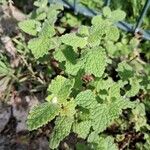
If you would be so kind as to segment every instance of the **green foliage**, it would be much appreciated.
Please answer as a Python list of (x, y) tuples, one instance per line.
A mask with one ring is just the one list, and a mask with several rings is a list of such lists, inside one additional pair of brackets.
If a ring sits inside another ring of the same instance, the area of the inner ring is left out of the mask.
[[(118, 18), (122, 17), (120, 16), (124, 17), (124, 14), (121, 10), (120, 12), (120, 9), (123, 10), (127, 13), (126, 18), (128, 22), (135, 22), (135, 18), (138, 18), (139, 17), (139, 13), (141, 13), (141, 7), (142, 9), (145, 3), (145, 1), (141, 0), (128, 0), (124, 1), (120, 0), (112, 0), (110, 4), (110, 6), (112, 10), (117, 9), (119, 9), (119, 10), (115, 11), (115, 15), (117, 11), (118, 13)], [(89, 8), (92, 8), (93, 10), (100, 11), (102, 10), (104, 5), (105, 1), (101, 0), (81, 0), (77, 2), (80, 3), (85, 6)], [(149, 27), (149, 19), (148, 17), (150, 12), (148, 9), (148, 13), (146, 17), (144, 17), (144, 21), (143, 26), (145, 27)], [(107, 14), (110, 15), (110, 9), (107, 7), (106, 7), (103, 12), (103, 13), (107, 15)], [(72, 2), (73, 4), (73, 0), (69, 0)]]
[(112, 10), (111, 18), (113, 22), (117, 22), (123, 20), (124, 20), (126, 15), (124, 11), (120, 10), (114, 10), (113, 12)]
[(72, 125), (73, 121), (73, 118), (67, 117), (64, 116), (64, 117), (57, 118), (57, 120), (55, 122), (56, 125), (50, 137), (50, 141), (49, 146), (53, 149), (58, 147), (60, 142), (61, 141), (68, 135), (69, 135)]
[(78, 31), (79, 35), (83, 36), (87, 37), (85, 36), (89, 36), (89, 28), (86, 26), (83, 25), (79, 27)]
[[(49, 12), (49, 10), (46, 6), (47, 6), (48, 1), (46, 0), (44, 2), (42, 1), (37, 1), (33, 4), (38, 7), (39, 7), (36, 11), (36, 12), (31, 15), (31, 19), (25, 20), (21, 22), (18, 24), (20, 28), (21, 29), (26, 33), (30, 34), (38, 37), (31, 39), (28, 43), (28, 47), (31, 51), (34, 57), (37, 59), (41, 58), (47, 54), (48, 54), (49, 50), (56, 48), (59, 45), (58, 38), (54, 36), (56, 32), (54, 26), (54, 24), (57, 18), (57, 14), (58, 14), (60, 9), (62, 9), (62, 6), (58, 5), (51, 5), (51, 9), (50, 10), (53, 10), (53, 13)], [(36, 20), (42, 20), (45, 19), (44, 23), (41, 25), (42, 24), (38, 21)], [(45, 16), (46, 17), (42, 17), (44, 12)], [(44, 18), (48, 17), (47, 18), (47, 19)], [(54, 13), (56, 14), (53, 14)]]
[[(90, 34), (88, 38), (89, 45), (92, 46), (96, 46), (102, 43), (100, 42), (103, 40), (113, 41), (114, 42), (118, 40), (120, 35), (119, 30), (113, 25), (114, 21), (113, 19), (108, 17), (109, 18), (103, 19), (103, 16), (95, 16), (94, 18), (93, 16), (92, 22), (92, 26), (90, 30)], [(114, 17), (117, 15), (113, 16)], [(104, 15), (105, 17), (105, 14)], [(120, 19), (121, 21), (121, 18)], [(97, 34), (98, 33), (100, 34)]]
[(68, 98), (69, 100), (69, 96), (74, 83), (73, 80), (70, 80), (65, 78), (61, 76), (56, 76), (58, 77), (54, 80), (53, 80), (48, 89), (48, 93), (51, 94), (47, 97), (47, 101), (49, 102), (46, 102), (32, 109), (28, 117), (28, 123), (27, 121), (28, 128), (29, 130), (33, 130), (38, 128), (52, 120), (56, 117), (57, 117), (56, 121), (55, 122), (56, 125), (52, 134), (50, 138), (50, 147), (53, 148), (57, 148), (57, 147), (62, 140), (69, 134), (72, 126), (73, 120), (74, 122), (74, 117), (73, 117), (76, 112), (75, 109), (76, 105), (73, 100), (67, 101)]
[(87, 120), (88, 121), (83, 121), (78, 123), (74, 123), (73, 129), (73, 133), (74, 132), (79, 135), (77, 136), (84, 139), (86, 139), (86, 138), (88, 135), (90, 131), (91, 125), (91, 121)]
[(79, 18), (74, 15), (70, 13), (65, 12), (67, 13), (65, 15), (62, 19), (61, 17), (61, 22), (66, 25), (66, 24), (71, 27), (77, 27), (81, 25), (81, 21), (80, 18)]
[(149, 134), (145, 134), (144, 140), (145, 138), (146, 142), (144, 144), (142, 143), (138, 143), (136, 144), (136, 148), (139, 150), (144, 150), (142, 149), (146, 150), (149, 150), (150, 144), (150, 138)]
[(139, 80), (136, 78), (131, 78), (130, 80), (130, 84), (131, 88), (128, 92), (127, 90), (126, 96), (131, 97), (136, 96), (138, 93), (140, 89)]
[[(149, 99), (150, 86), (149, 81), (150, 72), (148, 63), (140, 58), (140, 41), (121, 32), (114, 24), (125, 19), (126, 15), (121, 9), (112, 10), (108, 7), (104, 7), (101, 15), (93, 17), (90, 26), (84, 19), (84, 25), (79, 26), (82, 22), (82, 17), (73, 15), (69, 12), (60, 13), (63, 9), (62, 5), (56, 3), (49, 6), (47, 0), (42, 1), (38, 0), (33, 3), (37, 8), (30, 14), (28, 19), (19, 23), (20, 29), (28, 34), (28, 38), (21, 39), (25, 44), (19, 45), (20, 50), (25, 58), (26, 68), (28, 68), (33, 77), (40, 80), (40, 85), (47, 87), (46, 102), (40, 104), (32, 109), (29, 114), (27, 122), (28, 129), (32, 131), (49, 123), (54, 123), (54, 127), (50, 136), (50, 140), (49, 145), (51, 149), (60, 149), (59, 144), (68, 136), (73, 132), (79, 138), (83, 139), (87, 145), (79, 143), (75, 146), (79, 149), (108, 150), (118, 150), (118, 141), (116, 137), (119, 137), (118, 132), (122, 134), (131, 129), (136, 135), (136, 132), (146, 135), (146, 131), (150, 129), (147, 120), (146, 111), (149, 113), (150, 104)], [(0, 75), (5, 76), (10, 73), (14, 74), (11, 68), (0, 60)], [(87, 1), (83, 0), (80, 2), (86, 5)], [(120, 142), (124, 144), (125, 139), (121, 139)], [(117, 132), (113, 131), (117, 125)], [(94, 3), (98, 3), (98, 0), (94, 0)], [(149, 142), (147, 137), (147, 143)]]
[(73, 88), (74, 81), (72, 80), (67, 79), (61, 76), (56, 76), (58, 77), (54, 80), (53, 80), (48, 89), (49, 94), (51, 94), (50, 97), (47, 98), (47, 100), (50, 98), (54, 98), (55, 96), (58, 100), (58, 102), (61, 102), (66, 101), (66, 100), (70, 94), (71, 92), (72, 86)]
[(132, 117), (131, 121), (135, 123), (135, 127), (136, 131), (138, 131), (143, 130), (141, 129), (145, 127), (149, 129), (149, 126), (146, 121), (146, 117), (145, 108), (144, 104), (140, 103), (138, 103), (134, 109), (132, 111), (133, 115), (132, 113)]
[(108, 7), (104, 7), (102, 11), (104, 16), (104, 17), (108, 18), (111, 17), (111, 9)]
[(18, 25), (20, 29), (24, 31), (26, 33), (34, 36), (38, 34), (37, 33), (40, 27), (40, 23), (38, 21), (31, 19), (27, 19), (29, 20), (25, 20), (21, 22), (20, 21)]
[(99, 138), (99, 142), (97, 148), (97, 149), (102, 150), (111, 150), (109, 149), (113, 150), (117, 150), (118, 149), (115, 143), (114, 144), (114, 139), (113, 138), (108, 136), (108, 137), (105, 138), (101, 137)]
[(132, 103), (120, 97), (120, 99), (118, 96), (118, 100), (114, 99), (112, 102), (104, 104), (100, 104), (96, 106), (92, 111), (91, 109), (91, 116), (93, 129), (97, 131), (98, 133), (104, 131), (107, 127), (111, 125), (112, 121), (119, 117), (119, 116), (122, 112), (122, 109), (124, 109), (132, 107)]
[(42, 28), (40, 34), (39, 32), (39, 37), (42, 38), (42, 37), (45, 38), (50, 38), (54, 36), (55, 34), (55, 30), (53, 25), (50, 25), (52, 24), (48, 21), (50, 20), (46, 21), (45, 21)]
[(56, 52), (55, 50), (54, 57), (55, 59), (62, 63), (64, 63), (65, 60), (65, 72), (72, 75), (76, 75), (78, 72), (81, 67), (82, 69), (82, 61), (79, 60), (78, 57), (77, 53), (74, 51), (72, 47), (62, 45), (64, 46), (60, 47)]
[(38, 7), (45, 8), (47, 6), (48, 2), (47, 0), (38, 0), (34, 2), (34, 5)]
[(106, 80), (101, 79), (94, 83), (96, 84), (94, 85), (97, 92), (99, 92), (101, 90), (108, 90), (113, 84), (113, 80), (110, 78), (109, 78)]
[(87, 91), (80, 92), (76, 97), (75, 101), (77, 104), (78, 105), (84, 108), (90, 109), (96, 107), (97, 103), (98, 104), (95, 97), (94, 93), (90, 90), (85, 90)]
[[(95, 47), (93, 48), (88, 50), (88, 52), (84, 55), (85, 63), (85, 72), (88, 74), (92, 74), (96, 76), (97, 77), (101, 77), (103, 75), (105, 68), (107, 64), (107, 58), (104, 50), (102, 49), (104, 48), (99, 47)], [(95, 60), (100, 60), (98, 61)]]
[(71, 46), (75, 48), (79, 47), (80, 48), (84, 48), (86, 46), (87, 42), (87, 38), (84, 38), (80, 37), (73, 33), (69, 34), (66, 34), (61, 37), (62, 44), (63, 43), (67, 45)]
[(52, 103), (47, 102), (35, 107), (36, 108), (33, 108), (28, 117), (28, 123), (27, 121), (28, 128), (29, 130), (33, 130), (38, 128), (52, 120), (57, 116), (55, 115), (58, 115), (60, 110), (60, 106), (56, 103), (55, 104), (52, 100)]
[(126, 80), (134, 76), (134, 73), (133, 68), (126, 62), (124, 61), (118, 64), (117, 72), (119, 73), (119, 76), (123, 79), (121, 80)]
[(93, 132), (89, 135), (88, 139), (88, 143), (89, 141), (92, 145), (91, 144), (91, 149), (101, 150), (105, 149), (103, 150), (107, 150), (111, 149), (114, 150), (118, 150), (117, 146), (114, 142), (114, 138), (110, 136), (100, 135), (99, 137), (97, 132)]
[(42, 57), (47, 54), (49, 50), (54, 49), (56, 46), (57, 48), (57, 40), (56, 38), (52, 38), (55, 34), (55, 30), (53, 26), (51, 25), (50, 24), (48, 21), (45, 21), (41, 30), (39, 33), (38, 38), (31, 39), (28, 44), (28, 48), (32, 50), (31, 51), (35, 58), (37, 59), (41, 57)]
[(32, 50), (31, 51), (35, 58), (37, 59), (44, 56), (44, 55), (48, 54), (49, 49), (51, 49), (55, 47), (54, 45), (53, 47), (54, 43), (49, 42), (49, 40), (47, 37), (46, 40), (43, 36), (42, 38), (37, 38), (30, 40), (28, 44), (28, 48)]

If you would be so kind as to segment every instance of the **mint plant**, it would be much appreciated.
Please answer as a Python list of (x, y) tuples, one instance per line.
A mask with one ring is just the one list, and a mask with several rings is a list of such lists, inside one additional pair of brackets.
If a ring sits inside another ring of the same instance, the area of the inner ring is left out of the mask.
[[(31, 53), (37, 63), (44, 63), (45, 59), (54, 60), (58, 63), (55, 67), (61, 70), (58, 75), (52, 67), (51, 69), (55, 72), (55, 76), (48, 85), (46, 101), (33, 108), (29, 113), (27, 124), (29, 130), (31, 131), (43, 126), (51, 122), (55, 124), (52, 132), (49, 137), (49, 145), (52, 150), (58, 148), (60, 143), (72, 132), (76, 134), (78, 138), (81, 138), (87, 141), (86, 148), (99, 150), (103, 149), (108, 150), (112, 149), (117, 150), (118, 146), (116, 143), (115, 137), (108, 135), (105, 131), (119, 120), (122, 122), (124, 116), (123, 112), (128, 111), (131, 123), (135, 123), (135, 130), (140, 132), (143, 128), (150, 129), (146, 122), (145, 106), (140, 100), (136, 101), (131, 100), (142, 91), (144, 91), (146, 95), (150, 89), (145, 88), (146, 85), (144, 83), (150, 73), (150, 70), (142, 74), (143, 69), (145, 66), (136, 60), (133, 56), (133, 47), (137, 46), (138, 42), (134, 39), (128, 40), (126, 38), (115, 25), (119, 21), (123, 20), (125, 17), (125, 13), (119, 9), (112, 11), (108, 7), (104, 7), (102, 16), (96, 16), (91, 19), (91, 26), (81, 25), (77, 31), (71, 31), (70, 33), (60, 34), (60, 28), (56, 26), (57, 16), (63, 9), (61, 5), (54, 4), (49, 7), (47, 5), (47, 1), (36, 1), (34, 5), (38, 7), (34, 13), (30, 15), (29, 19), (19, 23), (20, 29), (31, 36), (26, 47), (29, 49), (28, 53)], [(142, 69), (137, 69), (135, 68), (140, 65)], [(112, 70), (117, 73), (112, 76)], [(139, 112), (142, 112), (138, 119)], [(126, 49), (122, 53), (122, 48)], [(84, 80), (87, 77), (91, 79)]]

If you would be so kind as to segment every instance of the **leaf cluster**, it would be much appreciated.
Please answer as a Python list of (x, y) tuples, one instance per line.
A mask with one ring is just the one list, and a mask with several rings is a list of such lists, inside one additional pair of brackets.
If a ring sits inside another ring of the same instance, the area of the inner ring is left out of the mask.
[[(64, 29), (64, 18), (59, 18), (64, 10), (62, 6), (58, 3), (48, 6), (47, 0), (39, 0), (34, 2), (36, 10), (29, 14), (28, 19), (18, 23), (18, 25), (21, 31), (23, 31), (21, 39), (15, 39), (17, 46), (18, 52), (23, 55), (23, 60), (28, 69), (37, 80), (43, 85), (47, 87), (47, 95), (44, 102), (31, 109), (28, 116), (27, 125), (30, 131), (35, 130), (49, 123), (54, 122), (54, 127), (49, 137), (49, 145), (51, 149), (56, 149), (63, 140), (72, 133), (75, 133), (77, 137), (86, 140), (86, 145), (79, 143), (75, 147), (80, 150), (82, 146), (86, 149), (103, 150), (117, 150), (119, 141), (125, 141), (125, 133), (133, 123), (133, 131), (146, 135), (146, 144), (142, 147), (147, 147), (149, 140), (149, 134), (145, 132), (150, 129), (145, 112), (150, 109), (149, 96), (150, 88), (149, 77), (150, 73), (149, 64), (141, 60), (138, 54), (141, 50), (137, 48), (139, 44), (139, 40), (135, 38), (130, 38), (119, 30), (115, 25), (119, 21), (125, 20), (126, 13), (119, 9), (113, 11), (108, 7), (104, 7), (101, 15), (93, 17), (90, 26), (85, 25), (78, 26), (81, 22), (74, 16), (66, 14), (66, 18), (73, 18), (73, 20), (68, 19), (68, 24), (76, 28)], [(0, 60), (0, 76), (14, 76), (14, 72)], [(118, 126), (119, 134), (113, 136), (107, 132), (114, 125)], [(36, 68), (47, 68), (40, 71)], [(28, 66), (28, 60), (32, 64)]]

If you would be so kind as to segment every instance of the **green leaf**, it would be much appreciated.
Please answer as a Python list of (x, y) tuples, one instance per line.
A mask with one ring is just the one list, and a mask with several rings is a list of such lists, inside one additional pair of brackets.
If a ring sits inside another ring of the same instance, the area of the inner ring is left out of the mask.
[(34, 5), (41, 8), (45, 8), (47, 6), (48, 2), (48, 0), (38, 0), (34, 2)]
[(77, 74), (80, 69), (81, 67), (82, 69), (83, 63), (82, 61), (77, 61), (76, 64), (73, 64), (68, 61), (67, 61), (65, 65), (65, 72), (71, 75), (75, 75), (73, 76), (77, 75)]
[(114, 26), (110, 26), (107, 31), (106, 36), (106, 37), (108, 40), (117, 41), (119, 38), (120, 34), (118, 28)]
[[(35, 13), (35, 19), (39, 21), (46, 19), (46, 12), (41, 11), (41, 9), (37, 9)], [(34, 13), (34, 12), (33, 11), (33, 13)]]
[(39, 34), (40, 38), (42, 37), (45, 38), (50, 38), (54, 36), (55, 35), (55, 31), (54, 26), (53, 26), (48, 22), (50, 21), (45, 21), (43, 26)]
[(88, 90), (81, 92), (76, 96), (75, 101), (77, 104), (78, 105), (88, 109), (95, 107), (97, 104), (97, 102), (94, 94), (91, 90)]
[(92, 23), (93, 24), (92, 27), (90, 29), (90, 34), (88, 38), (88, 43), (91, 47), (98, 46), (99, 46), (101, 41), (102, 41), (102, 39), (108, 40), (109, 42), (109, 40), (116, 41), (118, 40), (120, 35), (119, 32), (118, 28), (114, 26), (110, 20), (109, 19), (105, 19), (105, 20), (101, 18), (103, 17), (99, 16), (95, 16), (94, 18), (93, 16)]
[[(98, 26), (95, 30), (95, 27), (92, 31), (92, 28), (90, 34), (88, 38), (88, 43), (90, 47), (99, 46), (100, 44), (100, 42), (102, 38), (103, 33), (101, 33), (101, 26), (99, 29)], [(97, 33), (98, 33), (98, 34), (97, 35)]]
[(118, 9), (119, 10), (116, 10), (112, 11), (111, 18), (112, 21), (115, 22), (121, 21), (125, 19), (126, 15), (127, 14), (123, 11)]
[(58, 102), (63, 103), (61, 102), (66, 101), (70, 94), (74, 84), (74, 80), (71, 80), (66, 78), (62, 76), (58, 76), (53, 80), (52, 81), (48, 88), (48, 93), (49, 91), (50, 96), (47, 97), (48, 102), (50, 100), (51, 100), (56, 97), (58, 100)]
[(111, 25), (110, 21), (106, 20), (104, 20), (100, 17), (102, 16), (95, 16), (94, 18), (93, 16), (92, 23), (93, 24), (92, 27), (90, 29), (90, 34), (88, 38), (88, 43), (91, 47), (98, 46), (99, 46), (99, 45), (101, 41), (106, 35), (107, 31)]
[(115, 99), (111, 102), (104, 104), (100, 104), (96, 106), (96, 107), (91, 110), (91, 116), (93, 129), (99, 133), (103, 131), (109, 126), (111, 125), (115, 118), (116, 120), (122, 112), (122, 109), (130, 108), (134, 105), (131, 102), (120, 97), (119, 96), (117, 100)]
[(89, 36), (89, 28), (86, 26), (83, 25), (79, 27), (78, 34), (82, 36)]
[(89, 135), (87, 141), (90, 143), (97, 143), (99, 139), (99, 136), (97, 131), (92, 131)]
[(118, 68), (116, 70), (121, 78), (123, 80), (127, 80), (135, 75), (134, 74), (133, 68), (126, 62), (124, 61), (118, 64)]
[(93, 17), (91, 23), (92, 21), (92, 25), (96, 26), (101, 25), (101, 24), (103, 21), (102, 16), (100, 15), (95, 16)]
[(135, 125), (134, 128), (135, 128), (137, 132), (141, 130), (142, 127), (147, 127), (148, 126), (146, 116), (145, 107), (143, 103), (137, 103), (136, 106), (132, 111), (133, 115), (130, 117), (132, 117), (131, 120)]
[(118, 150), (117, 146), (114, 142), (114, 138), (113, 138), (109, 136), (105, 137), (99, 137), (99, 139), (97, 143), (98, 145), (96, 147), (97, 150)]
[(106, 6), (106, 8), (105, 6), (102, 10), (103, 14), (103, 16), (108, 18), (111, 17), (111, 9), (110, 8)]
[(117, 146), (114, 142), (114, 138), (110, 136), (105, 137), (101, 136), (99, 136), (97, 132), (96, 133), (95, 131), (91, 133), (88, 138), (88, 143), (89, 141), (92, 145), (93, 143), (92, 147), (93, 149), (98, 150), (118, 150)]
[(55, 38), (51, 39), (42, 37), (41, 38), (37, 38), (31, 39), (28, 43), (28, 47), (31, 51), (35, 58), (38, 59), (42, 57), (47, 54), (49, 53), (47, 52), (51, 49), (55, 48), (57, 45), (56, 40)]
[(141, 142), (136, 144), (136, 148), (140, 150), (149, 150), (150, 144), (150, 135), (146, 133), (144, 135), (144, 140), (145, 140), (144, 144)]
[(91, 125), (91, 121), (89, 120), (85, 121), (83, 121), (78, 123), (74, 123), (73, 130), (74, 133), (78, 134), (78, 137), (81, 138), (86, 139), (86, 138), (88, 135), (90, 131)]
[(66, 61), (65, 62), (65, 71), (67, 74), (76, 75), (81, 67), (82, 67), (83, 63), (78, 58), (77, 60), (78, 56), (75, 52), (72, 47), (68, 46), (62, 46), (57, 50), (56, 50), (54, 54), (54, 58), (60, 62)]
[(88, 74), (92, 74), (96, 76), (97, 77), (101, 77), (103, 74), (105, 70), (107, 63), (107, 59), (106, 54), (103, 48), (99, 47), (95, 47), (93, 48), (88, 50), (87, 54), (84, 56), (85, 62), (85, 72)]
[(109, 56), (111, 56), (111, 58), (115, 56), (115, 55), (118, 51), (117, 47), (114, 43), (113, 41), (108, 41), (105, 43), (105, 47), (107, 51)]
[(51, 4), (47, 12), (47, 16), (49, 23), (52, 23), (50, 24), (54, 25), (57, 19), (57, 15), (59, 14), (62, 9), (63, 11), (63, 5), (62, 5), (59, 3), (55, 4)]
[(37, 106), (32, 109), (31, 110), (29, 113), (27, 121), (27, 124), (28, 128), (30, 131), (38, 128), (46, 124), (52, 120), (59, 114), (60, 110), (60, 106), (54, 103), (44, 102), (46, 103), (43, 103)]
[(120, 97), (120, 89), (124, 87), (123, 86), (127, 83), (126, 82), (122, 82), (120, 79), (120, 81), (115, 83), (114, 81), (114, 84), (111, 85), (108, 91), (109, 95), (110, 98), (115, 97), (117, 98)]
[(66, 13), (65, 15), (61, 20), (62, 23), (67, 24), (67, 26), (70, 26), (72, 28), (76, 28), (80, 26), (81, 25), (81, 21), (80, 17), (76, 17), (74, 14), (70, 13)]
[(96, 91), (99, 92), (101, 90), (108, 90), (113, 84), (113, 80), (110, 78), (106, 79), (107, 80), (102, 79), (98, 80), (95, 84)]
[(46, 21), (45, 21), (41, 30), (38, 35), (40, 37), (32, 39), (28, 42), (28, 47), (31, 51), (35, 58), (38, 59), (42, 57), (47, 54), (48, 54), (48, 51), (55, 48), (59, 45), (59, 41), (57, 37), (52, 38), (55, 34), (55, 30), (53, 25), (51, 25), (51, 24), (48, 20)]
[(56, 60), (60, 62), (66, 61), (66, 55), (65, 57), (64, 51), (68, 51), (70, 53), (73, 51), (69, 49), (71, 49), (71, 48), (65, 45), (59, 45), (61, 46), (56, 49), (55, 50), (53, 55)]
[(126, 96), (128, 97), (132, 97), (137, 95), (140, 89), (140, 87), (139, 80), (135, 77), (128, 79), (130, 80), (130, 84), (131, 88), (130, 90), (126, 92)]
[(76, 104), (74, 100), (74, 99), (71, 100), (64, 103), (60, 113), (61, 116), (66, 116), (71, 117), (76, 113), (75, 106), (76, 108)]
[(63, 5), (62, 4), (58, 2), (59, 3), (52, 3), (50, 6), (51, 11), (52, 10), (56, 10), (59, 11), (64, 10)]
[(37, 20), (27, 19), (29, 20), (25, 20), (21, 22), (20, 21), (18, 25), (20, 29), (24, 31), (25, 33), (35, 36), (37, 33), (38, 29), (40, 26), (40, 22), (36, 21)]
[(76, 47), (83, 48), (87, 45), (87, 38), (77, 36), (75, 33), (69, 33), (71, 34), (66, 34), (62, 36), (61, 37), (62, 44), (63, 43), (67, 45), (72, 46), (74, 48), (78, 48)]
[(76, 76), (75, 77), (75, 81), (74, 88), (79, 91), (81, 91), (83, 87), (82, 88), (83, 82), (83, 81), (81, 77), (82, 77), (84, 73), (83, 70), (79, 70)]
[(60, 142), (67, 136), (69, 135), (72, 125), (72, 124), (74, 120), (75, 119), (71, 117), (67, 117), (66, 116), (62, 117), (58, 117), (55, 122), (55, 126), (51, 135), (50, 136), (50, 141), (49, 145), (51, 149), (54, 149), (58, 147)]

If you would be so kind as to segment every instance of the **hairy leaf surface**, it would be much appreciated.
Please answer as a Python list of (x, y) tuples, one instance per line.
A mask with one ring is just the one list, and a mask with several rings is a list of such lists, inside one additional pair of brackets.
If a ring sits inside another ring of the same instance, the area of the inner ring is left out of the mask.
[(51, 49), (55, 48), (57, 45), (56, 40), (55, 38), (51, 39), (42, 37), (38, 37), (40, 38), (35, 38), (30, 40), (28, 43), (28, 47), (31, 51), (35, 58), (38, 59), (42, 57), (47, 54), (49, 53), (47, 52)]
[(105, 51), (104, 52), (103, 48), (99, 47), (95, 47), (91, 49), (90, 49), (84, 57), (85, 59), (85, 72), (88, 74), (92, 74), (96, 76), (97, 77), (101, 77), (103, 74), (105, 70), (105, 68), (107, 64), (107, 59)]
[(135, 77), (131, 78), (130, 79), (130, 84), (131, 88), (128, 92), (127, 90), (126, 96), (131, 97), (132, 97), (138, 94), (138, 93), (140, 89), (140, 87), (139, 80)]
[(73, 121), (74, 121), (73, 117), (69, 117), (65, 116), (63, 117), (58, 117), (55, 122), (55, 126), (51, 135), (50, 136), (50, 142), (49, 144), (50, 148), (54, 149), (58, 147), (60, 142), (67, 136), (69, 135), (72, 125)]
[(83, 121), (78, 123), (74, 123), (73, 129), (73, 133), (74, 132), (78, 134), (78, 137), (85, 139), (86, 139), (86, 138), (90, 131), (91, 125), (91, 121), (89, 120), (85, 121)]
[(87, 44), (87, 38), (80, 37), (78, 36), (74, 33), (69, 33), (71, 34), (66, 34), (61, 37), (62, 44), (63, 43), (67, 45), (69, 45), (75, 48), (79, 47), (80, 48), (84, 48)]
[(88, 90), (81, 92), (76, 96), (75, 101), (77, 104), (78, 105), (88, 109), (95, 107), (97, 104), (97, 102), (94, 94), (91, 90)]
[(30, 111), (27, 121), (27, 125), (29, 130), (33, 130), (38, 128), (46, 124), (52, 120), (58, 115), (60, 111), (60, 107), (59, 105), (48, 102), (46, 102), (44, 103), (39, 105), (35, 107)]
[(114, 119), (118, 118), (121, 113), (122, 113), (122, 109), (130, 108), (132, 107), (132, 103), (131, 102), (120, 97), (120, 99), (118, 96), (118, 100), (115, 100), (109, 103), (105, 104), (100, 104), (95, 107), (91, 112), (91, 116), (93, 129), (100, 133), (100, 132), (104, 131), (107, 127), (111, 125), (112, 121), (114, 121)]
[(71, 90), (74, 84), (74, 80), (71, 80), (66, 78), (62, 76), (58, 76), (53, 80), (52, 80), (51, 84), (49, 86), (48, 91), (50, 95), (50, 97), (48, 98), (47, 99), (51, 98), (50, 99), (55, 97), (59, 100), (57, 101), (60, 102), (66, 101), (71, 92)]
[(109, 136), (105, 137), (99, 137), (99, 139), (97, 143), (98, 145), (97, 144), (96, 149), (101, 150), (118, 150), (117, 146), (114, 142), (114, 138), (113, 138)]
[(38, 27), (40, 26), (40, 22), (36, 21), (37, 20), (27, 19), (29, 20), (25, 20), (21, 22), (20, 21), (18, 25), (20, 29), (24, 31), (25, 33), (35, 36), (37, 33)]
[(44, 23), (43, 28), (42, 28), (40, 33), (39, 34), (40, 37), (44, 36), (42, 37), (46, 38), (50, 38), (55, 35), (55, 31), (54, 26), (53, 26), (47, 21), (45, 22)]

